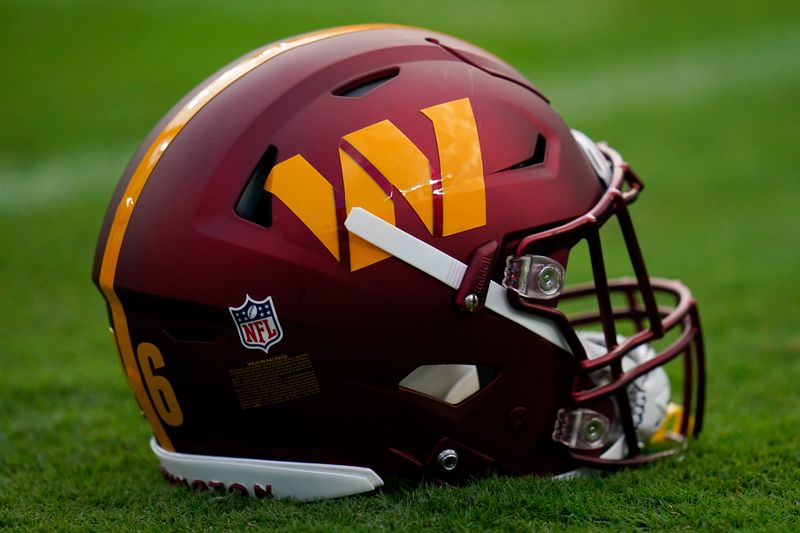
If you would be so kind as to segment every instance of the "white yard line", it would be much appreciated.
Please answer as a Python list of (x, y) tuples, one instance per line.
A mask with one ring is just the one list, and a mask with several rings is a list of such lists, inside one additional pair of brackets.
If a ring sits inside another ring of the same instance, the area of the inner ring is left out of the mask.
[[(708, 42), (698, 46), (672, 49), (660, 56), (641, 51), (616, 58), (614, 62), (598, 63), (590, 69), (564, 69), (549, 76), (547, 71), (540, 73), (538, 86), (573, 127), (580, 127), (576, 120), (597, 121), (623, 113), (638, 112), (649, 109), (680, 108), (687, 105), (697, 105), (727, 91), (757, 90), (762, 87), (793, 80), (800, 82), (800, 32), (795, 26), (754, 34), (733, 33), (728, 39)], [(520, 65), (522, 70), (537, 84), (536, 66)], [(752, 92), (752, 102), (758, 102), (758, 93)]]
[(60, 203), (69, 203), (102, 190), (110, 198), (133, 150), (132, 146), (126, 149), (93, 150), (68, 155), (52, 156), (24, 169), (0, 165), (0, 215), (56, 207)]
[[(622, 57), (612, 63), (600, 63), (587, 70), (584, 66), (578, 71), (563, 69), (555, 73), (524, 64), (518, 65), (552, 100), (554, 106), (562, 112), (569, 123), (580, 128), (580, 123), (608, 119), (618, 114), (654, 109), (695, 105), (729, 90), (749, 90), (754, 94), (751, 102), (743, 101), (743, 106), (757, 102), (759, 88), (781, 82), (800, 80), (800, 33), (795, 27), (750, 35), (732, 34), (727, 40), (710, 42), (703, 45), (670, 50), (668, 54), (652, 56), (643, 51)], [(60, 202), (71, 202), (102, 190), (110, 197), (133, 149), (132, 145), (127, 148), (86, 151), (68, 155), (52, 156), (24, 169), (0, 165), (0, 215), (52, 207)]]

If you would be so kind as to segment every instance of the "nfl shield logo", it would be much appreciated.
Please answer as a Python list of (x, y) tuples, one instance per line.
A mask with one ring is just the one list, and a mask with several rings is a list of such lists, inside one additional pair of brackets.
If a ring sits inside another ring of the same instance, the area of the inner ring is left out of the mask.
[(228, 307), (231, 315), (237, 327), (241, 342), (245, 347), (253, 349), (261, 349), (268, 353), (269, 348), (281, 340), (283, 334), (271, 296), (260, 301), (252, 300), (248, 294), (244, 303), (238, 307)]

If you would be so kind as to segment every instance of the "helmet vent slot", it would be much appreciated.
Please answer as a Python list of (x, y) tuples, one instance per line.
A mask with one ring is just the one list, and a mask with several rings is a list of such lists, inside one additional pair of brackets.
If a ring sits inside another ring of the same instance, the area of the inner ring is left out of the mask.
[(440, 364), (438, 365), (424, 365), (416, 368), (398, 383), (401, 389), (417, 392), (434, 398), (452, 405), (459, 404), (472, 396), (491, 382), (497, 375), (497, 370), (491, 367), (466, 364)]
[(545, 137), (541, 134), (538, 133), (532, 156), (528, 158), (504, 169), (499, 172), (503, 172), (532, 166), (544, 163), (547, 143)]
[(272, 194), (264, 190), (265, 181), (277, 159), (277, 148), (271, 144), (262, 156), (251, 175), (236, 205), (235, 211), (238, 216), (267, 228), (272, 226)]
[(169, 337), (172, 341), (180, 343), (210, 343), (217, 342), (222, 335), (217, 327), (206, 325), (199, 326), (194, 324), (178, 323), (173, 323), (162, 327), (163, 333)]
[(351, 98), (356, 98), (364, 95), (374, 90), (398, 75), (400, 70), (398, 66), (390, 69), (372, 73), (354, 80), (352, 80), (330, 92), (335, 96)]

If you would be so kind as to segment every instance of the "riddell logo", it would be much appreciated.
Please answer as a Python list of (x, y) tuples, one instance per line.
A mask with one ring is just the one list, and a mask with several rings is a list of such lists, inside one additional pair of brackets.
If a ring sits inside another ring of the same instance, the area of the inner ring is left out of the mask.
[(480, 268), (477, 281), (475, 286), (475, 290), (480, 294), (485, 294), (487, 290), (487, 283), (489, 280), (489, 272), (493, 262), (493, 256), (487, 256), (482, 257), (481, 261)]
[(480, 146), (476, 122), (469, 99), (464, 98), (421, 109), (421, 113), (430, 120), (438, 151), (438, 164), (433, 164), (409, 138), (389, 120), (384, 120), (348, 134), (341, 138), (338, 148), (344, 191), (340, 192), (299, 153), (273, 166), (265, 184), (265, 190), (272, 193), (296, 215), (336, 259), (354, 271), (385, 259), (388, 254), (348, 232), (343, 224), (352, 207), (361, 207), (391, 224), (395, 225), (395, 191), (399, 192), (433, 236), (446, 236), (486, 225), (485, 187)]

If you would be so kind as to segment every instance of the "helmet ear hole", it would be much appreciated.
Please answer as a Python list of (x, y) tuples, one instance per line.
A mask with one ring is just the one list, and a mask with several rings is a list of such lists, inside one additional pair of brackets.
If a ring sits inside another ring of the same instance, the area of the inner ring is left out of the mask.
[(459, 404), (475, 394), (493, 380), (496, 375), (495, 369), (471, 364), (441, 364), (437, 365), (424, 365), (416, 368), (403, 379), (398, 385), (403, 389), (418, 392), (452, 405)]
[(266, 228), (271, 227), (272, 219), (272, 194), (264, 190), (265, 181), (277, 159), (277, 147), (270, 145), (260, 159), (249, 179), (236, 205), (235, 211), (238, 216)]

